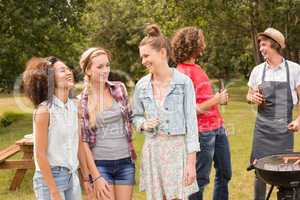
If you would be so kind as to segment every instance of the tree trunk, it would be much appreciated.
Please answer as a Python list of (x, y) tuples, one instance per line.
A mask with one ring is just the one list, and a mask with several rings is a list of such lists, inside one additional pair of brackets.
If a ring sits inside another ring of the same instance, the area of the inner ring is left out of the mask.
[[(261, 63), (262, 61), (262, 59), (260, 55), (259, 49), (259, 45), (257, 43), (256, 38), (257, 32), (258, 34), (257, 28), (257, 24), (254, 24), (258, 21), (258, 17), (259, 13), (258, 10), (259, 4), (259, 0), (256, 0), (252, 2), (252, 5), (250, 5), (252, 9), (252, 12), (250, 14), (250, 19), (251, 31), (251, 35), (253, 46), (253, 54), (254, 60), (256, 64), (257, 65)], [(250, 2), (251, 4), (251, 1)]]

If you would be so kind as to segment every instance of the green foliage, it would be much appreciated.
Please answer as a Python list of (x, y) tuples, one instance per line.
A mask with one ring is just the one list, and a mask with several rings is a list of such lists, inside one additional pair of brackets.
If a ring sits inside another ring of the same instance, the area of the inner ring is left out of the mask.
[[(249, 163), (249, 159), (254, 126), (256, 113), (255, 108), (245, 102), (245, 96), (247, 92), (246, 81), (235, 80), (229, 89), (230, 95), (230, 101), (227, 106), (222, 106), (221, 111), (225, 121), (225, 126), (229, 133), (229, 139), (231, 150), (232, 169), (233, 175), (229, 185), (230, 196), (229, 199), (234, 200), (248, 200), (253, 199), (253, 185), (254, 173), (247, 172), (246, 169)], [(15, 192), (9, 192), (9, 186), (15, 174), (15, 170), (0, 170), (0, 199), (11, 200), (32, 200), (36, 199), (33, 192), (32, 185), (33, 170), (27, 172), (19, 190)], [(0, 128), (0, 148), (1, 150), (15, 143), (15, 141), (21, 139), (26, 134), (32, 132), (32, 118), (31, 114), (25, 114), (25, 117), (15, 123), (7, 128)], [(143, 140), (144, 135), (142, 134), (135, 133), (133, 140), (138, 156), (136, 163), (136, 179), (137, 183), (134, 187), (133, 199), (140, 200), (146, 200), (145, 193), (139, 191), (139, 173)], [(210, 178), (211, 182), (205, 189), (204, 199), (212, 199), (214, 186), (214, 178), (215, 170), (212, 170)], [(300, 135), (295, 133), (295, 152), (300, 151)], [(6, 107), (9, 107), (9, 102), (13, 101), (13, 97), (9, 100), (5, 102), (8, 104), (1, 104)], [(276, 199), (274, 191), (270, 199)]]
[(113, 55), (112, 71), (114, 78), (137, 81), (145, 72), (145, 68), (141, 66), (138, 50), (139, 43), (144, 36), (143, 31), (146, 23), (155, 23), (159, 25), (166, 36), (171, 38), (176, 29), (186, 26), (196, 26), (204, 30), (207, 46), (206, 52), (198, 62), (208, 71), (209, 77), (230, 79), (241, 76), (248, 78), (251, 70), (254, 66), (262, 61), (256, 41), (256, 34), (271, 26), (278, 29), (286, 36), (288, 45), (284, 52), (286, 57), (296, 62), (300, 62), (299, 45), (299, 36), (300, 32), (299, 19), (300, 8), (298, 0), (272, 0), (268, 1), (256, 0), (163, 0), (159, 1), (149, 0), (69, 0), (65, 1), (49, 0), (33, 0), (21, 1), (7, 0), (0, 2), (0, 45), (5, 48), (0, 48), (0, 89), (11, 89), (18, 75), (22, 73), (26, 61), (32, 56), (43, 56), (54, 55), (62, 59), (79, 74), (78, 59), (83, 50), (92, 46), (101, 46), (110, 50)]
[(23, 118), (24, 116), (25, 115), (21, 113), (9, 112), (5, 112), (0, 118), (0, 128), (4, 128), (9, 126), (14, 122)]
[(87, 8), (88, 12), (83, 17), (82, 21), (87, 31), (87, 36), (90, 40), (90, 46), (100, 46), (108, 49), (113, 54), (112, 71), (119, 70), (126, 73), (131, 78), (140, 76), (142, 71), (138, 63), (138, 44), (141, 38), (141, 26), (145, 23), (144, 19), (140, 17), (139, 10), (137, 9), (139, 5), (139, 1), (130, 1), (108, 0), (104, 0), (100, 1), (91, 1)]
[(178, 1), (167, 1), (135, 0), (131, 1), (121, 0), (103, 0), (101, 1), (90, 1), (87, 7), (87, 11), (83, 17), (82, 20), (83, 25), (87, 31), (87, 36), (90, 40), (90, 46), (101, 46), (110, 50), (113, 55), (113, 71), (119, 70), (126, 74), (131, 80), (135, 81), (141, 77), (145, 72), (145, 68), (141, 65), (138, 52), (138, 46), (144, 35), (144, 29), (146, 24), (153, 23), (158, 23), (165, 35), (171, 37), (175, 29), (182, 25), (184, 21), (179, 14), (181, 8), (177, 2)]
[(222, 0), (187, 0), (183, 1), (173, 0), (154, 1), (152, 0), (134, 0), (132, 1), (120, 0), (89, 1), (88, 11), (84, 16), (82, 22), (88, 31), (88, 36), (91, 46), (98, 45), (103, 46), (111, 50), (114, 55), (114, 68), (119, 69), (127, 73), (134, 80), (140, 78), (144, 71), (138, 59), (138, 45), (143, 36), (143, 29), (146, 23), (158, 23), (166, 36), (171, 37), (176, 29), (185, 26), (196, 26), (203, 29), (206, 37), (207, 47), (205, 55), (199, 61), (212, 77), (229, 79), (241, 75), (248, 79), (251, 70), (254, 66), (262, 61), (257, 46), (255, 36), (269, 26), (273, 26), (283, 32), (287, 38), (289, 46), (285, 51), (286, 57), (295, 61), (299, 62), (299, 25), (299, 6), (297, 6), (296, 0), (278, 0), (268, 1), (230, 0), (226, 1)]
[(7, 90), (12, 88), (17, 76), (18, 76), (23, 72), (26, 61), (33, 56), (44, 56), (55, 55), (63, 60), (72, 67), (77, 63), (78, 53), (78, 48), (77, 44), (83, 40), (79, 24), (78, 22), (85, 4), (84, 0), (62, 1), (49, 0), (45, 1), (39, 0), (33, 0), (21, 1), (8, 0), (4, 1), (0, 1), (0, 20), (1, 26), (0, 30), (1, 34), (0, 43), (0, 88)]

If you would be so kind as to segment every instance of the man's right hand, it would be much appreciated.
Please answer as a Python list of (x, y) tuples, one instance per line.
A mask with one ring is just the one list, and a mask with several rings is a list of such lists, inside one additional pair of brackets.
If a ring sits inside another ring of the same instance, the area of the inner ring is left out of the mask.
[(260, 94), (258, 90), (254, 90), (248, 94), (248, 99), (247, 97), (248, 101), (250, 101), (252, 103), (259, 105), (263, 103), (264, 99), (263, 95), (261, 94)]
[(229, 99), (229, 97), (228, 93), (226, 89), (222, 90), (221, 92), (217, 92), (215, 95), (215, 98), (217, 98), (219, 104), (222, 105), (227, 104)]

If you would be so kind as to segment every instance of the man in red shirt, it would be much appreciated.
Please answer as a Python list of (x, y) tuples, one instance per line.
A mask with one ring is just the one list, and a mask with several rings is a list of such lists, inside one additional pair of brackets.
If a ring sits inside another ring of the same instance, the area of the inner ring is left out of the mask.
[(197, 153), (197, 161), (196, 166), (197, 180), (200, 191), (189, 196), (189, 200), (196, 200), (203, 199), (203, 194), (204, 188), (209, 182), (209, 176), (213, 160), (216, 173), (213, 200), (228, 200), (228, 184), (232, 175), (231, 167), (230, 150), (227, 135), (223, 125), (223, 119), (219, 110), (219, 105), (226, 104), (228, 100), (228, 94), (226, 90), (221, 91), (214, 94), (211, 83), (206, 73), (200, 66), (195, 64), (197, 58), (201, 57), (205, 48), (204, 36), (202, 31), (195, 27), (185, 27), (177, 31), (172, 39), (172, 46), (175, 60), (177, 64), (177, 69), (190, 77), (193, 82), (196, 94), (197, 112), (198, 126), (199, 132), (200, 152)]

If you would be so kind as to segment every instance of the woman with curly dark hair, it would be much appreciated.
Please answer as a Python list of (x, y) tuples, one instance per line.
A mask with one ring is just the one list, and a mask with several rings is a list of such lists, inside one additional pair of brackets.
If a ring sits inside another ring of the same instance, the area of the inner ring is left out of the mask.
[(42, 200), (77, 200), (81, 199), (81, 192), (77, 174), (78, 164), (78, 158), (83, 159), (82, 154), (80, 154), (78, 149), (81, 148), (79, 142), (79, 136), (78, 115), (77, 106), (73, 100), (69, 98), (70, 89), (74, 86), (74, 79), (71, 70), (60, 60), (54, 57), (42, 58), (34, 57), (27, 62), (25, 71), (23, 74), (24, 90), (26, 95), (32, 102), (35, 108), (33, 116), (34, 155), (34, 158), (36, 170), (33, 179), (33, 185), (36, 198)]
[(174, 59), (177, 63), (177, 69), (187, 75), (192, 79), (194, 85), (196, 96), (196, 104), (200, 146), (201, 151), (197, 153), (197, 159), (196, 166), (197, 180), (200, 191), (191, 195), (189, 198), (190, 200), (203, 199), (203, 192), (204, 188), (209, 182), (209, 176), (213, 160), (216, 173), (213, 200), (228, 200), (228, 183), (231, 178), (231, 167), (229, 143), (228, 144), (227, 134), (223, 126), (223, 119), (220, 113), (218, 106), (227, 103), (228, 99), (228, 95), (226, 90), (221, 91), (214, 94), (210, 81), (206, 73), (201, 66), (196, 64), (196, 60), (202, 56), (206, 45), (204, 39), (204, 35), (202, 30), (196, 27), (186, 27), (177, 30), (173, 37), (171, 42), (173, 50)]

